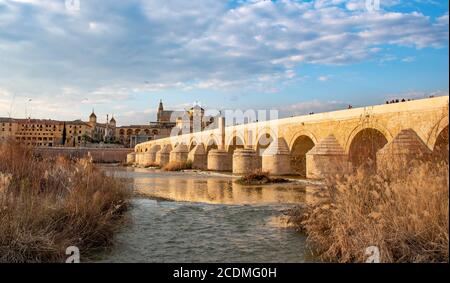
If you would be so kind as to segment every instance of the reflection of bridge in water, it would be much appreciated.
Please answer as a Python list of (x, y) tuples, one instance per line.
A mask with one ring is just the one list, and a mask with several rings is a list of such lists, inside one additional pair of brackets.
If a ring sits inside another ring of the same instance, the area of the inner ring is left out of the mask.
[(158, 198), (176, 201), (193, 202), (216, 204), (238, 205), (247, 204), (301, 203), (305, 202), (306, 185), (295, 183), (265, 185), (264, 189), (260, 186), (254, 186), (248, 187), (237, 184), (229, 178), (223, 178), (211, 176), (204, 178), (195, 175), (187, 177), (185, 174), (171, 174), (170, 178), (163, 178), (161, 174), (148, 174), (155, 176), (136, 179), (134, 179), (134, 187), (138, 192), (153, 198)]
[(140, 165), (164, 165), (171, 161), (182, 162), (190, 160), (195, 168), (219, 171), (230, 171), (240, 174), (260, 169), (275, 175), (282, 175), (295, 173), (318, 179), (329, 173), (351, 169), (371, 160), (375, 163), (388, 162), (386, 156), (400, 156), (411, 159), (418, 155), (448, 156), (448, 96), (443, 96), (392, 104), (371, 106), (331, 112), (225, 127), (224, 117), (219, 120), (219, 127), (215, 129), (146, 142), (136, 145), (135, 152), (128, 156), (128, 161)]

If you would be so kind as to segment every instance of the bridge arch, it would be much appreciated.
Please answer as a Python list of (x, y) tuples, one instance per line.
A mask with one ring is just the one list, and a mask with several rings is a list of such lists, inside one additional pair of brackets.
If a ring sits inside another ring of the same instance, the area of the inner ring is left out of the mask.
[(433, 150), (434, 149), (439, 136), (445, 128), (448, 128), (449, 124), (449, 117), (447, 113), (446, 115), (439, 120), (439, 121), (433, 128), (430, 132), (429, 136), (426, 143), (427, 143), (428, 147)]
[(345, 152), (349, 154), (350, 147), (352, 142), (357, 134), (363, 130), (366, 129), (373, 129), (379, 131), (387, 140), (389, 143), (393, 138), (393, 136), (389, 130), (381, 125), (371, 122), (373, 123), (366, 123), (360, 124), (353, 129), (347, 138), (345, 143), (345, 147), (344, 148)]
[(190, 152), (196, 145), (201, 144), (197, 141), (199, 140), (195, 137), (192, 137), (190, 141), (188, 147)]
[(269, 147), (270, 143), (272, 143), (277, 137), (275, 133), (274, 133), (271, 129), (267, 128), (262, 130), (257, 137), (255, 143), (254, 148), (259, 156), (261, 156), (264, 150)]
[(211, 149), (218, 149), (219, 143), (219, 142), (216, 136), (212, 134), (208, 139), (206, 143), (206, 153), (208, 154)]
[(244, 148), (245, 146), (245, 140), (243, 136), (236, 132), (233, 133), (233, 134), (227, 142), (226, 145), (226, 149), (229, 153), (233, 153), (235, 149), (240, 148)]
[(312, 140), (314, 144), (317, 144), (318, 140), (315, 135), (311, 132), (306, 130), (302, 130), (295, 133), (290, 140), (288, 144), (289, 145), (289, 149), (292, 151), (294, 144), (297, 140), (300, 137), (305, 136)]
[(360, 130), (353, 135), (351, 141), (349, 139), (348, 152), (349, 159), (355, 169), (361, 166), (365, 166), (370, 169), (376, 169), (376, 153), (388, 143), (393, 138), (385, 136), (387, 135), (375, 127), (367, 127)]
[(448, 165), (449, 161), (449, 129), (448, 116), (441, 120), (440, 122), (437, 126), (436, 130), (436, 134), (433, 135), (434, 139), (433, 140), (432, 149), (434, 157), (437, 160), (446, 162)]
[(313, 135), (306, 133), (300, 133), (294, 137), (291, 142), (290, 148), (291, 156), (291, 167), (294, 172), (306, 178), (306, 153), (312, 149), (316, 145), (317, 141)]

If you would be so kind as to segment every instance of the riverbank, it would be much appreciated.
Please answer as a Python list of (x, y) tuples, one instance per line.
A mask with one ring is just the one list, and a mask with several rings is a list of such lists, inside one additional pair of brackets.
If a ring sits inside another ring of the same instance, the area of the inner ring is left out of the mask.
[(36, 157), (31, 149), (10, 142), (0, 145), (0, 155), (2, 159), (0, 170), (3, 176), (8, 176), (8, 180), (0, 192), (0, 256), (0, 262), (64, 262), (67, 257), (66, 249), (71, 246), (79, 248), (81, 260), (87, 259), (99, 250), (104, 249), (111, 245), (114, 236), (126, 219), (125, 213), (129, 207), (132, 193), (125, 184), (113, 177), (107, 176), (87, 159), (72, 161), (60, 157), (49, 159)]

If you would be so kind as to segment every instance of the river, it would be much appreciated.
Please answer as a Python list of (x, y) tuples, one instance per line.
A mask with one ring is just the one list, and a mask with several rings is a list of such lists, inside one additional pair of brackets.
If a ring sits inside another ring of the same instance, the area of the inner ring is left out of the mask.
[(95, 261), (102, 262), (309, 262), (314, 261), (306, 246), (306, 237), (287, 225), (282, 211), (305, 201), (304, 184), (294, 183), (247, 187), (235, 184), (231, 176), (221, 175), (205, 172), (162, 172), (156, 169), (104, 166), (102, 167), (109, 174), (126, 179), (136, 192), (130, 212), (130, 224), (126, 225), (117, 235), (112, 249), (98, 257)]

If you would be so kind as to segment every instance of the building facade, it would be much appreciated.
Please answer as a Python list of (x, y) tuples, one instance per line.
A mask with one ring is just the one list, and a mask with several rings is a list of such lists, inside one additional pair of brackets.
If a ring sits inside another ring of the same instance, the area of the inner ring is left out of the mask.
[(12, 139), (26, 145), (35, 146), (51, 147), (64, 146), (68, 147), (95, 146), (98, 144), (114, 144), (125, 147), (134, 147), (136, 144), (152, 140), (169, 137), (176, 127), (175, 132), (181, 132), (181, 129), (189, 127), (189, 131), (193, 131), (197, 128), (194, 121), (199, 121), (202, 130), (213, 122), (213, 117), (204, 117), (204, 110), (197, 105), (188, 110), (182, 111), (178, 111), (164, 110), (162, 101), (160, 101), (157, 113), (157, 121), (142, 125), (117, 126), (117, 123), (113, 115), (110, 120), (108, 114), (106, 118), (106, 123), (101, 123), (97, 120), (97, 116), (93, 110), (87, 122), (79, 120), (71, 121), (63, 121), (40, 119), (27, 119), (5, 118), (0, 117), (0, 141), (8, 139)]
[(46, 146), (50, 147), (59, 146), (71, 146), (75, 147), (85, 145), (87, 141), (86, 137), (90, 136), (91, 130), (90, 125), (80, 120), (70, 121), (62, 121), (39, 119), (26, 119), (4, 118), (0, 118), (0, 141), (3, 141), (7, 139), (12, 139), (23, 144), (31, 146)]

